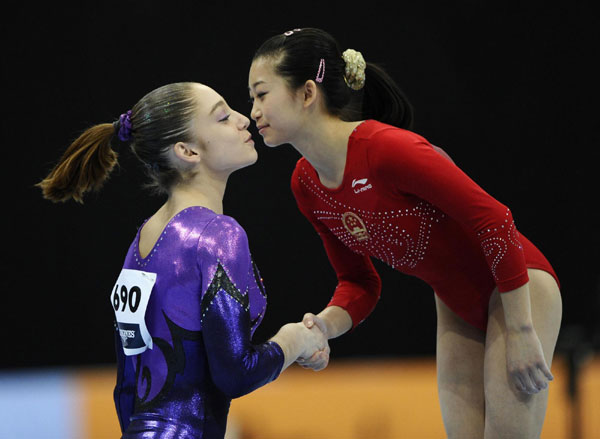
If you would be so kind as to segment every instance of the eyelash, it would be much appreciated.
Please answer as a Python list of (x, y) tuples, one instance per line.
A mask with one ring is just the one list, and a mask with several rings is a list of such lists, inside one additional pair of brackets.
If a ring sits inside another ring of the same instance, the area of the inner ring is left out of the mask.
[[(263, 93), (258, 93), (256, 96), (260, 99), (258, 100), (262, 99), (262, 97), (267, 93), (265, 92), (261, 92)], [(254, 98), (250, 97), (248, 102), (251, 104), (254, 102)]]
[(220, 119), (219, 122), (223, 122), (229, 120), (230, 114), (227, 114), (224, 118)]

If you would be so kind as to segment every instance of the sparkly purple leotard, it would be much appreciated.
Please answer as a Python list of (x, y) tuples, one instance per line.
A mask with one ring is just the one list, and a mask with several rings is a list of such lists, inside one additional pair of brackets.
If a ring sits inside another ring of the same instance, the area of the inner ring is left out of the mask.
[(264, 316), (266, 297), (258, 271), (251, 258), (245, 232), (233, 218), (215, 213), (203, 207), (191, 207), (182, 211), (171, 220), (148, 256), (143, 258), (138, 254), (139, 230), (126, 256), (124, 269), (157, 274), (147, 306), (144, 320), (152, 340), (152, 347), (137, 355), (125, 356), (123, 347), (130, 342), (116, 327), (118, 373), (114, 396), (124, 439), (189, 438), (224, 438), (227, 416), (231, 399), (245, 394), (275, 379), (280, 373), (284, 358), (280, 346), (272, 342), (256, 345), (251, 342), (252, 335)]

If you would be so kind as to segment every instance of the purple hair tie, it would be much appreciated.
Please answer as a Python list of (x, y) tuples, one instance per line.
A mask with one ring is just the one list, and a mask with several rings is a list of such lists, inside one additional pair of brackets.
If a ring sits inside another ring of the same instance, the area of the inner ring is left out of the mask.
[(119, 118), (118, 125), (119, 126), (118, 133), (118, 137), (121, 141), (125, 142), (130, 140), (132, 127), (131, 118), (132, 111), (130, 110), (125, 113), (121, 114)]

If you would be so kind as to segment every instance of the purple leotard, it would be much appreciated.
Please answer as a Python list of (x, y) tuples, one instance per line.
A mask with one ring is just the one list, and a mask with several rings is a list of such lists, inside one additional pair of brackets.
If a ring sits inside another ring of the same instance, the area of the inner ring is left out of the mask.
[(266, 295), (257, 269), (251, 258), (245, 231), (233, 218), (215, 213), (204, 207), (189, 207), (171, 219), (147, 258), (141, 258), (138, 251), (139, 232), (130, 247), (123, 268), (157, 274), (145, 315), (145, 322), (154, 347), (134, 356), (125, 356), (118, 328), (116, 334), (118, 373), (114, 396), (124, 439), (191, 438), (224, 438), (227, 416), (231, 399), (246, 394), (275, 379), (280, 373), (284, 361), (282, 349), (275, 343), (252, 344), (251, 337), (263, 318), (266, 306)]

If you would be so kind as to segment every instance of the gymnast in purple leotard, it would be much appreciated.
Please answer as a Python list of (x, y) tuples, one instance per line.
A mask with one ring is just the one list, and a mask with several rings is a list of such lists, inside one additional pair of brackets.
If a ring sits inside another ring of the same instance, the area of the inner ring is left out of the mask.
[(316, 355), (329, 356), (327, 340), (317, 326), (308, 330), (301, 322), (284, 325), (267, 343), (254, 344), (251, 339), (266, 311), (266, 295), (258, 269), (252, 259), (245, 231), (234, 219), (222, 214), (222, 201), (228, 176), (235, 170), (254, 163), (257, 157), (248, 128), (249, 120), (229, 107), (221, 96), (209, 87), (195, 83), (176, 83), (159, 88), (149, 93), (113, 124), (102, 124), (91, 127), (72, 144), (45, 180), (39, 183), (45, 197), (53, 201), (82, 200), (83, 193), (100, 186), (116, 163), (116, 155), (111, 146), (119, 141), (130, 145), (133, 152), (144, 163), (153, 188), (168, 195), (165, 204), (142, 224), (131, 245), (110, 296), (115, 315), (115, 335), (118, 371), (114, 399), (124, 439), (224, 438), (230, 401), (272, 381), (295, 360)]
[[(159, 430), (171, 437), (187, 436), (192, 437), (223, 437), (230, 399), (243, 395), (275, 379), (283, 366), (283, 352), (278, 344), (270, 342), (254, 347), (250, 342), (252, 334), (262, 319), (266, 305), (266, 296), (257, 270), (251, 259), (245, 232), (235, 220), (202, 207), (189, 207), (176, 215), (165, 228), (156, 247), (144, 259), (138, 252), (138, 235), (131, 245), (123, 268), (157, 274), (145, 315), (145, 322), (154, 347), (140, 354), (127, 357), (118, 348), (121, 382), (116, 388), (117, 408), (123, 425), (131, 415), (131, 396), (135, 396), (135, 408), (125, 438), (137, 438), (144, 432)], [(124, 329), (117, 328), (122, 336), (116, 342), (134, 340), (135, 336), (128, 338)], [(136, 383), (130, 387), (124, 383)]]

